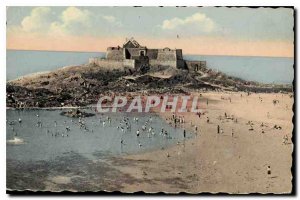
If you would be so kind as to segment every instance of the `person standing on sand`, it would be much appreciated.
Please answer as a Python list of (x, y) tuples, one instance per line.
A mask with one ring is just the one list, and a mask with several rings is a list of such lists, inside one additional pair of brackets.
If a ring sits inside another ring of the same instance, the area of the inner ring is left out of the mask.
[(283, 144), (287, 145), (288, 141), (288, 136), (286, 134), (283, 138)]
[(234, 130), (232, 129), (231, 135), (233, 138), (234, 134)]
[(270, 175), (271, 173), (271, 167), (269, 165), (267, 168), (267, 174)]
[(184, 128), (183, 135), (185, 139), (186, 137), (186, 130)]
[(220, 131), (220, 126), (218, 124), (217, 128), (217, 132), (219, 135)]
[(195, 135), (198, 136), (198, 128), (199, 127), (195, 126)]

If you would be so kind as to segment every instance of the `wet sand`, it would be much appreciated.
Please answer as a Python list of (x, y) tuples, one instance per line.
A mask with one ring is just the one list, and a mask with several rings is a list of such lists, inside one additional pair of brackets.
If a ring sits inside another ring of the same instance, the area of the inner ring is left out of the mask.
[[(194, 193), (205, 192), (215, 193), (219, 192), (232, 193), (289, 193), (292, 189), (292, 177), (291, 170), (293, 145), (291, 141), (293, 126), (292, 121), (293, 113), (292, 108), (294, 99), (287, 94), (252, 94), (248, 97), (246, 93), (223, 93), (211, 92), (202, 94), (201, 102), (204, 114), (200, 118), (194, 113), (184, 113), (185, 118), (184, 129), (194, 131), (194, 125), (198, 126), (197, 137), (185, 141), (166, 149), (162, 149), (145, 153), (125, 156), (119, 159), (118, 164), (112, 166), (138, 181), (135, 185), (125, 181), (122, 185), (121, 192), (134, 192), (138, 191), (175, 193), (182, 192)], [(159, 113), (163, 119), (170, 118), (173, 113)], [(286, 145), (282, 142), (285, 135), (289, 137)], [(224, 133), (217, 134), (217, 124)], [(231, 118), (233, 114), (233, 120), (225, 118), (225, 113)], [(276, 105), (272, 104), (275, 99), (279, 101)], [(247, 124), (251, 121), (253, 129)], [(275, 130), (274, 125), (282, 127)], [(271, 167), (268, 175), (268, 166)], [(205, 103), (208, 98), (208, 105)], [(209, 123), (206, 122), (209, 116)]]

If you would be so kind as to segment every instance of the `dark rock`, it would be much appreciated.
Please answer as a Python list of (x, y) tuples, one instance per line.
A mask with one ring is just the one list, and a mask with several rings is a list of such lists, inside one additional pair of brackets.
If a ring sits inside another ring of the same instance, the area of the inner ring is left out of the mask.
[(90, 117), (96, 115), (92, 113), (88, 113), (78, 110), (80, 109), (72, 109), (74, 110), (65, 111), (61, 112), (61, 115), (69, 117), (77, 118), (82, 117)]

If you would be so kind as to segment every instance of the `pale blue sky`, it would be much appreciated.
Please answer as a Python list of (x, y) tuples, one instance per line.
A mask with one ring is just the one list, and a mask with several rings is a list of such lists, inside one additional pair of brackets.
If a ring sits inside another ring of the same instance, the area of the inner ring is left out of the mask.
[[(273, 9), (271, 8), (260, 8), (256, 9), (244, 8), (230, 8), (224, 7), (220, 8), (212, 7), (77, 7), (89, 11), (92, 15), (91, 24), (94, 25), (84, 30), (84, 34), (97, 35), (135, 35), (137, 34), (149, 36), (167, 36), (169, 31), (162, 31), (159, 27), (165, 20), (169, 20), (175, 18), (185, 18), (199, 12), (204, 14), (214, 22), (219, 29), (209, 34), (224, 35), (241, 38), (262, 40), (263, 39), (293, 41), (293, 10), (286, 8)], [(8, 27), (21, 25), (22, 20), (31, 13), (33, 7), (9, 7), (7, 13), (7, 19)], [(67, 7), (51, 7), (51, 13), (48, 18), (49, 23), (55, 21), (59, 20), (60, 15)], [(203, 35), (208, 34), (196, 29), (195, 27), (184, 27), (189, 32), (181, 31), (183, 35)], [(114, 23), (109, 22), (102, 17), (105, 16), (114, 16)], [(70, 34), (83, 34), (83, 32), (75, 28)]]
[[(183, 43), (189, 40), (194, 43), (194, 47), (185, 47), (189, 52), (197, 51), (198, 53), (204, 50), (197, 49), (196, 42), (198, 41), (200, 45), (216, 44), (222, 43), (221, 47), (216, 47), (215, 49), (232, 46), (232, 49), (224, 49), (224, 54), (238, 54), (239, 50), (245, 51), (245, 55), (251, 55), (257, 51), (253, 46), (249, 46), (248, 42), (261, 42), (255, 44), (259, 51), (264, 52), (271, 48), (271, 55), (280, 56), (292, 56), (292, 49), (294, 35), (293, 28), (293, 9), (289, 8), (279, 8), (275, 9), (271, 8), (253, 8), (201, 7), (9, 7), (7, 10), (7, 24), (8, 48), (26, 48), (24, 41), (31, 38), (32, 42), (28, 46), (29, 49), (48, 49), (43, 44), (50, 46), (47, 41), (59, 38), (64, 41), (72, 43), (76, 41), (74, 37), (81, 37), (80, 40), (87, 39), (83, 42), (87, 44), (93, 38), (108, 38), (113, 43), (119, 43), (120, 39), (115, 38), (135, 37), (143, 40), (147, 44), (152, 43), (154, 39), (169, 40), (167, 44), (174, 43), (174, 47), (184, 47)], [(177, 34), (182, 40), (180, 41), (171, 41), (171, 39), (177, 39)], [(54, 47), (54, 41), (51, 49), (59, 49), (59, 47)], [(240, 47), (235, 47), (232, 45), (240, 45)], [(217, 54), (223, 54), (218, 50)], [(279, 51), (276, 46), (281, 49), (280, 53)], [(215, 52), (212, 49), (210, 54)], [(62, 41), (57, 41), (58, 45)], [(208, 42), (203, 43), (204, 39)], [(69, 39), (73, 38), (73, 42)], [(276, 44), (273, 42), (281, 42)], [(262, 53), (266, 55), (269, 53)]]

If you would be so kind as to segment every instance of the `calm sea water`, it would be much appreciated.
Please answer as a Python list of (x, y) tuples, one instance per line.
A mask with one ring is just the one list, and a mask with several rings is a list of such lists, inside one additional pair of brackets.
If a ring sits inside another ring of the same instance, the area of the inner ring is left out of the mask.
[[(83, 119), (87, 128), (81, 128), (77, 119), (60, 115), (60, 110), (49, 111), (45, 110), (28, 110), (24, 111), (12, 110), (7, 110), (7, 127), (6, 136), (7, 140), (6, 151), (7, 188), (22, 190), (26, 189), (43, 190), (47, 188), (47, 182), (54, 182), (58, 184), (56, 189), (63, 190), (72, 190), (85, 191), (111, 189), (118, 189), (110, 186), (118, 186), (120, 179), (132, 179), (114, 168), (110, 163), (115, 161), (120, 164), (128, 162), (120, 157), (120, 155), (136, 153), (140, 153), (151, 150), (155, 150), (167, 147), (178, 142), (182, 145), (184, 140), (183, 133), (183, 129), (173, 127), (157, 116), (150, 113), (146, 115), (139, 113), (109, 113), (104, 116), (98, 113), (95, 116)], [(131, 125), (131, 129), (127, 129), (125, 123), (121, 121), (127, 116)], [(148, 120), (146, 132), (140, 129)], [(186, 138), (192, 138), (195, 134), (187, 132)], [(133, 116), (139, 116), (139, 122), (133, 122)], [(168, 137), (161, 133), (162, 128), (167, 131)], [(16, 144), (16, 137), (24, 142)], [(140, 130), (140, 136), (136, 137), (136, 130)], [(111, 124), (108, 123), (106, 116), (111, 118)], [(153, 133), (148, 131), (151, 126), (153, 129)], [(42, 122), (42, 126), (37, 126), (39, 121)], [(116, 127), (123, 126), (125, 131)], [(60, 180), (67, 182), (56, 181), (56, 176)], [(70, 127), (70, 131), (66, 131), (66, 127)], [(103, 121), (107, 121), (104, 127)], [(19, 118), (23, 121), (18, 123)], [(86, 112), (93, 112), (91, 109)], [(134, 163), (129, 162), (129, 165)]]
[(65, 66), (72, 65), (79, 65), (87, 63), (89, 58), (92, 57), (104, 56), (104, 53), (82, 52), (68, 52), (46, 51), (40, 51), (6, 50), (6, 68), (7, 72), (6, 73), (7, 80), (12, 80), (17, 78), (21, 76), (37, 72), (41, 72), (54, 70)]
[[(163, 148), (169, 145), (177, 142), (183, 140), (183, 129), (175, 128), (167, 124), (156, 115), (149, 113), (147, 115), (139, 113), (106, 113), (104, 116), (97, 112), (95, 116), (85, 118), (84, 122), (87, 128), (81, 128), (77, 119), (60, 115), (61, 110), (47, 111), (49, 110), (27, 110), (23, 111), (13, 110), (7, 110), (7, 140), (13, 140), (14, 137), (24, 140), (24, 144), (12, 144), (8, 143), (7, 150), (7, 158), (24, 161), (33, 160), (50, 160), (65, 153), (71, 152), (75, 152), (92, 159), (94, 154), (100, 153), (104, 155), (114, 155), (135, 153), (151, 149)], [(124, 117), (128, 117), (131, 128), (127, 129), (124, 121)], [(161, 134), (162, 128), (170, 134), (169, 137)], [(139, 123), (133, 121), (133, 116), (139, 116)], [(142, 126), (147, 122), (147, 130), (142, 132)], [(140, 136), (136, 137), (136, 130), (140, 130)], [(108, 115), (112, 120), (109, 124), (107, 119)], [(37, 125), (39, 121), (42, 122), (42, 128)], [(148, 131), (151, 126), (154, 133)], [(70, 127), (70, 131), (66, 131), (66, 127)], [(19, 118), (23, 120), (20, 124), (18, 121)], [(86, 111), (95, 113), (93, 110)], [(123, 127), (123, 130), (117, 127)], [(120, 144), (123, 139), (123, 145)], [(102, 124), (105, 120), (105, 125)], [(188, 137), (192, 136), (190, 133)]]
[(261, 82), (262, 83), (279, 83), (290, 84), (293, 82), (294, 72), (293, 66), (294, 62), (293, 58), (269, 57), (259, 57), (237, 56), (209, 56), (191, 55), (187, 55), (184, 59), (191, 60), (202, 60), (207, 61), (207, 66), (212, 69), (221, 71), (229, 75), (241, 78), (245, 80)]
[[(292, 83), (294, 75), (293, 63), (294, 64), (293, 58), (256, 57), (232, 56), (212, 56), (190, 55), (186, 55), (184, 59), (193, 60), (203, 60), (207, 61), (207, 67), (212, 69), (221, 71), (230, 75), (249, 80), (265, 83)], [(106, 53), (96, 52), (64, 52), (42, 51), (29, 51), (7, 50), (7, 80), (11, 80), (24, 75), (37, 72), (53, 70), (68, 65), (78, 65), (87, 63), (89, 58), (98, 56), (103, 57)]]

